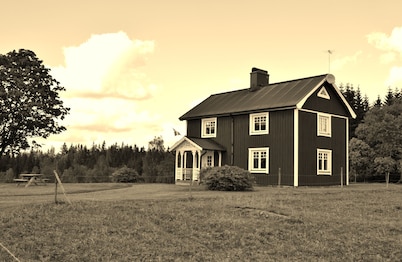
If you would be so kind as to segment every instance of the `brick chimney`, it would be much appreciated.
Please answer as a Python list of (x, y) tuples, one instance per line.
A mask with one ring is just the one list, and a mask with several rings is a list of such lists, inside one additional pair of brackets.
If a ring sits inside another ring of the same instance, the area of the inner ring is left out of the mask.
[(250, 74), (250, 91), (255, 91), (260, 89), (261, 87), (266, 86), (269, 84), (269, 75), (267, 71), (253, 67), (252, 70), (252, 72)]

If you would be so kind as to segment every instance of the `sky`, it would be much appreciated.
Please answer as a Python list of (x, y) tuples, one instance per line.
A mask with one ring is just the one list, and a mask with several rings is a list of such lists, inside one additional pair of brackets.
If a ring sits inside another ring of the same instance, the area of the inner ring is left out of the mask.
[[(272, 83), (329, 73), (334, 74), (337, 86), (349, 84), (357, 88), (373, 102), (379, 96), (383, 98), (389, 88), (402, 88), (402, 0), (333, 0), (263, 0), (231, 1), (159, 0), (150, 1), (128, 0), (58, 0), (1, 0), (0, 31), (0, 54), (23, 48), (33, 50), (53, 75), (67, 90), (59, 94), (66, 106), (71, 108), (70, 113), (62, 123), (68, 130), (40, 141), (44, 149), (54, 148), (58, 151), (63, 144), (84, 145), (101, 144), (104, 140), (107, 145), (118, 144), (134, 145), (147, 148), (149, 140), (162, 135), (166, 147), (171, 146), (186, 133), (186, 123), (177, 119), (211, 94), (248, 88), (251, 68), (256, 67), (267, 70)], [(182, 136), (174, 136), (173, 128), (180, 132)]]

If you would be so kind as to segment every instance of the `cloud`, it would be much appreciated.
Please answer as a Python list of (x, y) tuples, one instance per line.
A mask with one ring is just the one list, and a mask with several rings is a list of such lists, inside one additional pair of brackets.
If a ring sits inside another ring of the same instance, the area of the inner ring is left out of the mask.
[(150, 98), (156, 92), (156, 88), (139, 68), (146, 64), (147, 58), (154, 50), (154, 41), (131, 40), (124, 32), (97, 35), (93, 35), (85, 42), (77, 46), (68, 47), (64, 47), (65, 64), (51, 69), (52, 73), (67, 89), (66, 96), (74, 97), (78, 96), (99, 98), (104, 97), (113, 97), (127, 99), (136, 99), (140, 100)]
[(351, 56), (347, 56), (333, 60), (332, 62), (331, 60), (331, 69), (334, 70), (339, 70), (349, 63), (356, 63), (358, 59), (358, 58), (362, 53), (362, 51), (357, 51), (356, 53)]
[(395, 27), (392, 31), (390, 35), (380, 32), (374, 32), (368, 35), (367, 36), (368, 42), (376, 48), (384, 53), (380, 55), (380, 62), (383, 64), (387, 64), (394, 63), (389, 69), (388, 77), (385, 81), (386, 85), (391, 86), (397, 86), (401, 87), (402, 83), (402, 66), (395, 64), (401, 61), (397, 61), (397, 55), (402, 58), (402, 27)]
[(110, 144), (123, 142), (131, 144), (146, 145), (155, 135), (159, 135), (164, 130), (160, 123), (163, 119), (160, 111), (156, 110), (155, 99), (158, 92), (158, 87), (142, 69), (148, 64), (148, 57), (154, 53), (154, 41), (132, 40), (123, 32), (105, 34), (93, 35), (86, 41), (78, 45), (64, 48), (65, 64), (51, 68), (51, 74), (66, 88), (66, 92), (60, 94), (66, 106), (71, 108), (71, 112), (62, 123), (67, 128), (66, 132), (51, 138), (55, 143), (60, 144), (60, 140), (67, 143), (91, 145), (93, 142), (98, 143), (105, 141)]
[(397, 27), (392, 30), (392, 31), (390, 36), (384, 33), (380, 32), (376, 32), (370, 33), (367, 37), (369, 44), (370, 44), (376, 47), (377, 49), (385, 51), (395, 51), (401, 53), (402, 53), (402, 27)]

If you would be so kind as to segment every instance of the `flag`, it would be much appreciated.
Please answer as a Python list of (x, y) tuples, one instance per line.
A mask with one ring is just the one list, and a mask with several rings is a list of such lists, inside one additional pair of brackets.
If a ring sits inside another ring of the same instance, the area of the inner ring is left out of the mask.
[(179, 132), (173, 128), (174, 136), (181, 135), (180, 132)]

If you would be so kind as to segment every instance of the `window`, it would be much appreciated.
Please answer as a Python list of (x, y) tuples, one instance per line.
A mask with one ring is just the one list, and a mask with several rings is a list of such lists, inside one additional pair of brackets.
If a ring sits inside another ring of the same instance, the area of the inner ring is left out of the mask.
[(324, 98), (326, 99), (330, 99), (330, 97), (327, 91), (324, 86), (323, 86), (317, 94), (318, 97)]
[(249, 148), (249, 171), (255, 173), (264, 173), (268, 174), (269, 172), (269, 148)]
[(331, 116), (327, 114), (318, 114), (317, 117), (317, 135), (320, 136), (324, 136), (331, 137)]
[(202, 130), (201, 134), (203, 138), (214, 137), (216, 137), (216, 127), (217, 119), (215, 118), (209, 118), (205, 119), (202, 119)]
[(210, 167), (212, 166), (212, 157), (213, 156), (209, 155), (207, 157), (207, 166)]
[(269, 121), (268, 112), (266, 112), (262, 113), (250, 114), (250, 121), (249, 119), (250, 125), (250, 135), (268, 134), (268, 126), (269, 128), (268, 121)]
[(331, 175), (332, 153), (332, 151), (331, 150), (321, 149), (317, 149), (317, 174), (320, 175)]

